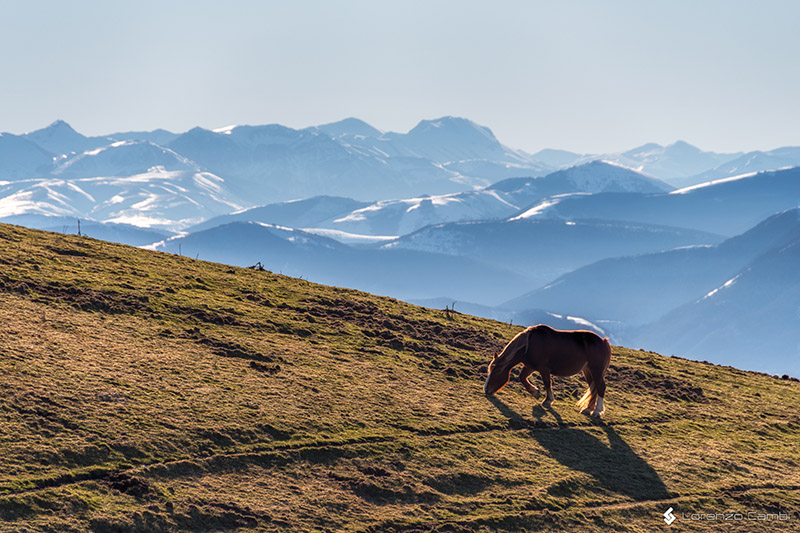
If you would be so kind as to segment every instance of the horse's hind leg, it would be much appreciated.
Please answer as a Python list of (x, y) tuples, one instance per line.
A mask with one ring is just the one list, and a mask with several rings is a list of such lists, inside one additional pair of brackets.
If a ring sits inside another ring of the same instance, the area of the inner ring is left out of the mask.
[(552, 391), (551, 376), (550, 372), (546, 370), (541, 370), (540, 372), (545, 389), (546, 393), (545, 400), (541, 404), (544, 408), (549, 408), (551, 404), (554, 399), (554, 396)]
[(600, 417), (604, 411), (604, 398), (606, 390), (606, 385), (604, 377), (606, 366), (599, 366), (591, 370), (591, 374), (593, 379), (593, 384), (592, 386), (595, 400), (590, 407), (592, 409), (591, 416), (596, 417)]
[(595, 386), (597, 394), (597, 398), (596, 405), (590, 416), (598, 417), (602, 415), (604, 411), (604, 399), (606, 387), (604, 377), (602, 373), (597, 377)]

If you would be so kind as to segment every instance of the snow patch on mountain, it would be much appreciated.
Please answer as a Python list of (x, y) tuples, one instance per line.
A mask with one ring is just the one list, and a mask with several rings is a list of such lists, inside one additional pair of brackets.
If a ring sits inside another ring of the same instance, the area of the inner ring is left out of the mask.
[(335, 219), (326, 226), (348, 232), (384, 235), (401, 235), (409, 233), (427, 225), (466, 220), (503, 217), (518, 210), (518, 206), (512, 203), (496, 191), (488, 189), (453, 194), (417, 197), (398, 200), (381, 201), (363, 208), (355, 210), (344, 216)]
[(568, 198), (590, 195), (592, 193), (568, 193), (566, 194), (558, 195), (548, 198), (536, 205), (507, 220), (513, 221), (532, 218), (546, 213), (548, 209), (558, 204), (565, 199)]
[(707, 293), (702, 299), (711, 298), (721, 290), (725, 289), (732, 286), (741, 275), (741, 273), (730, 279), (720, 286)]
[(342, 243), (354, 245), (363, 244), (373, 244), (386, 243), (395, 240), (400, 237), (396, 236), (372, 235), (358, 234), (324, 228), (299, 228), (304, 232), (330, 238)]
[(755, 176), (759, 172), (751, 172), (727, 178), (723, 178), (702, 183), (689, 186), (672, 191), (668, 194), (673, 194), (678, 195), (690, 193), (690, 192), (726, 183), (737, 181)]
[(6, 185), (0, 193), (0, 217), (26, 215), (68, 216), (104, 222), (123, 223), (147, 228), (180, 229), (197, 223), (209, 217), (241, 208), (243, 203), (228, 193), (221, 178), (210, 173), (181, 170), (167, 170), (162, 167), (154, 167), (143, 173), (130, 176), (95, 177), (78, 179), (66, 179), (56, 178), (15, 182)]
[(68, 158), (54, 169), (53, 174), (61, 177), (80, 178), (103, 176), (130, 176), (147, 172), (152, 168), (163, 168), (169, 170), (184, 170), (197, 172), (201, 170), (197, 164), (171, 150), (147, 141), (118, 141), (105, 146), (84, 152)]

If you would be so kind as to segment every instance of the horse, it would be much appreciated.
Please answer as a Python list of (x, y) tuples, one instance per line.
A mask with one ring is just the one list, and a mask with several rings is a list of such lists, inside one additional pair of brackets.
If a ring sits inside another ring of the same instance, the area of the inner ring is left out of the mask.
[(607, 338), (602, 338), (593, 332), (584, 330), (557, 330), (545, 325), (540, 324), (529, 327), (518, 334), (505, 346), (500, 354), (494, 354), (488, 369), (488, 373), (484, 386), (484, 394), (494, 395), (508, 383), (511, 369), (520, 364), (524, 365), (519, 377), (520, 382), (527, 391), (536, 398), (540, 397), (540, 390), (528, 381), (528, 377), (535, 371), (539, 371), (546, 391), (546, 396), (541, 405), (548, 409), (554, 399), (551, 383), (551, 375), (560, 376), (570, 376), (582, 371), (589, 386), (582, 398), (577, 402), (582, 414), (600, 417), (604, 411), (604, 399), (606, 390), (605, 375), (611, 360), (611, 349)]

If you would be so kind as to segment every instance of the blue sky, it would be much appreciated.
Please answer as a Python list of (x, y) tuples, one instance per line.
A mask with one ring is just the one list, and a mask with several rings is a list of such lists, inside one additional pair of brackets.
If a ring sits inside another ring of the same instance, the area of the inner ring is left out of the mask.
[(0, 131), (19, 133), (38, 129), (61, 117), (86, 135), (161, 127), (180, 132), (195, 126), (213, 128), (233, 124), (280, 123), (297, 128), (356, 116), (383, 130), (407, 131), (421, 119), (450, 115), (464, 116), (487, 126), (506, 144), (532, 152), (548, 147), (585, 152), (618, 151), (651, 141), (666, 144), (682, 138), (705, 149), (732, 151), (800, 145), (800, 31), (800, 2), (767, 0), (757, 2), (721, 1), (436, 1), (234, 1), (75, 1), (4, 1), (0, 30)]

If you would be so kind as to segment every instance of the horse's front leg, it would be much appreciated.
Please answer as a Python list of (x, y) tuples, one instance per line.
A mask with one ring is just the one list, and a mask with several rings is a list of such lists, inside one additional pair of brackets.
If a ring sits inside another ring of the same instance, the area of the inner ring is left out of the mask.
[(540, 372), (545, 389), (546, 393), (546, 399), (541, 403), (542, 407), (549, 408), (551, 404), (554, 400), (554, 396), (552, 391), (551, 376), (549, 371), (545, 370), (541, 370)]
[(536, 398), (540, 398), (541, 394), (538, 388), (529, 382), (528, 378), (534, 371), (534, 369), (526, 365), (524, 365), (519, 377), (519, 379), (525, 389), (532, 395)]

